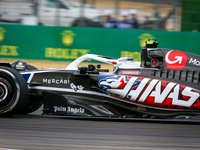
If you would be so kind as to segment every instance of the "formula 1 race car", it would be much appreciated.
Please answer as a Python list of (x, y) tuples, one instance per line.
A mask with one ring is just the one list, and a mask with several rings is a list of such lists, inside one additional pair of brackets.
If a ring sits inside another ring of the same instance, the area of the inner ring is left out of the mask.
[[(141, 62), (134, 62), (133, 58), (123, 58), (117, 59), (91, 54), (84, 55), (74, 61), (64, 69), (55, 69), (39, 70), (23, 61), (16, 61), (12, 64), (6, 63), (0, 63), (0, 116), (7, 117), (17, 114), (27, 114), (35, 111), (43, 105), (43, 114), (50, 115), (57, 115), (95, 117), (115, 117), (119, 118), (123, 117), (132, 118), (139, 117), (162, 118), (171, 118), (183, 115), (200, 115), (200, 73), (199, 69), (200, 63), (200, 56), (176, 50), (157, 48), (158, 42), (149, 40), (141, 51)], [(91, 59), (97, 61), (113, 65), (113, 73), (106, 69), (100, 69), (100, 65), (77, 66), (83, 61)]]

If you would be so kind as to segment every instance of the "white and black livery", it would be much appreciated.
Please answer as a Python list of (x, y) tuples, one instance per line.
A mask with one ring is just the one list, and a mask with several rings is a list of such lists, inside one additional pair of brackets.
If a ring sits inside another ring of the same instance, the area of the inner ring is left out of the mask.
[[(27, 114), (35, 111), (43, 105), (43, 114), (52, 115), (95, 117), (125, 117), (130, 118), (147, 116), (161, 118), (176, 117), (182, 115), (200, 115), (200, 74), (199, 70), (200, 64), (200, 56), (189, 53), (176, 50), (157, 48), (158, 42), (149, 40), (141, 51), (141, 62), (134, 62), (133, 58), (123, 58), (117, 59), (91, 54), (84, 55), (74, 61), (64, 69), (53, 69), (39, 70), (23, 61), (16, 61), (12, 64), (4, 63), (0, 63), (0, 117), (9, 117), (18, 114)], [(79, 64), (86, 60), (92, 60), (113, 65), (113, 73), (106, 69), (100, 69), (100, 65), (79, 66)]]

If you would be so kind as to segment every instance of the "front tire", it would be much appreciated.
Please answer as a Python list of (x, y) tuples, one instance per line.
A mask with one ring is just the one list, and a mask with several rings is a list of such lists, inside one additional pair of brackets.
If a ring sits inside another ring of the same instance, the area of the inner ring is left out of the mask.
[(10, 117), (19, 113), (23, 110), (28, 98), (28, 89), (27, 84), (23, 76), (18, 72), (10, 67), (0, 66), (0, 117)]

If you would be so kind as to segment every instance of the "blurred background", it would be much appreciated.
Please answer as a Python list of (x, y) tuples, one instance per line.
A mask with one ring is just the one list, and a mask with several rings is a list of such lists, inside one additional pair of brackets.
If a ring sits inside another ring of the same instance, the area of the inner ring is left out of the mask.
[[(0, 23), (3, 24), (19, 24), (32, 25), (55, 26), (79, 26), (113, 28), (132, 28), (154, 30), (179, 31), (191, 31), (198, 32), (200, 29), (200, 0), (0, 0)], [(132, 20), (132, 26), (123, 25), (119, 24), (119, 23), (123, 22), (127, 23), (126, 20)], [(115, 25), (112, 25), (114, 21)], [(135, 22), (138, 24), (133, 24)]]
[(141, 48), (145, 46), (145, 41), (149, 39), (159, 41), (159, 47), (171, 49), (175, 49), (200, 55), (200, 48), (198, 44), (200, 36), (200, 0), (0, 0), (0, 57), (4, 58), (46, 60), (67, 61), (71, 61), (85, 54), (96, 54), (115, 58), (128, 57), (134, 58), (135, 61), (140, 61)]

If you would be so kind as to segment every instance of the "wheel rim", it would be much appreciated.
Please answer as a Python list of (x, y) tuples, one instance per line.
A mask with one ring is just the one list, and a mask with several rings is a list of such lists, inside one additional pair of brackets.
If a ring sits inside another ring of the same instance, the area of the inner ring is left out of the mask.
[(15, 79), (11, 76), (10, 77), (10, 72), (8, 75), (5, 71), (4, 73), (0, 75), (0, 113), (3, 112), (4, 112), (4, 113), (9, 111), (13, 109), (17, 103), (19, 98), (19, 91), (18, 84), (15, 83)]
[(6, 86), (7, 85), (2, 82), (0, 82), (0, 102), (4, 101), (8, 95), (8, 87)]

